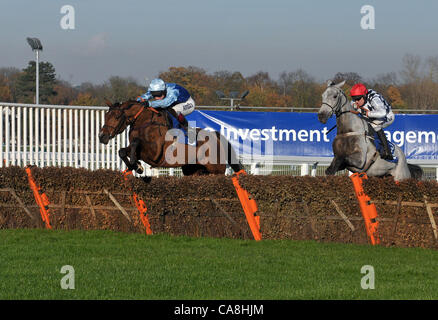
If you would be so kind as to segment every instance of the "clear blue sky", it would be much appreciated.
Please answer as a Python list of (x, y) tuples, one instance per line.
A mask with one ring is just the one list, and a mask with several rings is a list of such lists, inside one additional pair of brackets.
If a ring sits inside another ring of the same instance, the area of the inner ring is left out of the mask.
[[(356, 72), (368, 79), (382, 73), (400, 71), (402, 58), (407, 53), (418, 55), (424, 58), (438, 55), (438, 1), (427, 0), (405, 1), (340, 0), (326, 1), (298, 0), (271, 1), (249, 0), (170, 0), (164, 1), (152, 0), (1, 0), (0, 5), (0, 67), (13, 66), (22, 69), (34, 56), (25, 39), (29, 36), (41, 38), (44, 48), (41, 61), (49, 61), (54, 64), (59, 77), (75, 84), (87, 81), (99, 84), (113, 75), (126, 77), (131, 76), (143, 83), (146, 77), (150, 79), (171, 66), (195, 66), (203, 68), (210, 73), (221, 70), (240, 71), (245, 77), (262, 70), (269, 72), (273, 79), (277, 79), (280, 72), (302, 68), (320, 81), (326, 80), (338, 72)], [(375, 9), (376, 30), (361, 30), (360, 23), (362, 16), (360, 10), (363, 5), (373, 5)], [(59, 12), (63, 5), (72, 5), (75, 9), (75, 30), (63, 30), (59, 24), (63, 15)]]

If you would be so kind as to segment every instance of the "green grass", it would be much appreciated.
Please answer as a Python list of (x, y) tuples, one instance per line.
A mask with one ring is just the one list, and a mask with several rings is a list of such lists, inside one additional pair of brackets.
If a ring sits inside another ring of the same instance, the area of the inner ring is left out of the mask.
[[(247, 240), (178, 237), (166, 235), (147, 236), (140, 234), (119, 233), (108, 231), (0, 230), (0, 299), (222, 299), (434, 299), (438, 299), (438, 251), (418, 248), (390, 248), (306, 241), (266, 240), (259, 242)], [(375, 269), (375, 290), (365, 290), (361, 289), (361, 267), (369, 264)], [(63, 265), (72, 265), (75, 271), (75, 290), (61, 290), (60, 281), (66, 275), (59, 273)]]

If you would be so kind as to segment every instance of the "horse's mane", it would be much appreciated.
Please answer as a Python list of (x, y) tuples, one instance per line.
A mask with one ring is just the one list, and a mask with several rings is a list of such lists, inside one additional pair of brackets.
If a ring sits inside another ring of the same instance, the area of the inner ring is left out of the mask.
[(139, 104), (139, 102), (135, 100), (128, 100), (123, 102), (122, 103), (121, 101), (120, 106), (123, 106), (125, 108), (129, 108), (135, 104)]
[[(117, 106), (118, 108), (122, 108), (125, 110), (130, 108), (134, 105), (142, 104), (139, 101), (130, 99), (120, 103), (116, 103), (119, 105)], [(164, 118), (169, 127), (173, 126), (172, 125), (171, 122), (172, 122), (168, 114), (164, 108), (158, 108), (153, 110), (161, 116), (164, 116)], [(150, 109), (153, 109), (151, 106)], [(114, 104), (114, 107), (117, 107), (115, 106)]]
[(135, 100), (125, 100), (127, 101), (120, 102), (116, 102), (112, 104), (107, 104), (110, 108), (111, 109), (120, 109), (124, 110), (128, 109), (134, 105), (134, 104), (138, 104), (141, 103)]

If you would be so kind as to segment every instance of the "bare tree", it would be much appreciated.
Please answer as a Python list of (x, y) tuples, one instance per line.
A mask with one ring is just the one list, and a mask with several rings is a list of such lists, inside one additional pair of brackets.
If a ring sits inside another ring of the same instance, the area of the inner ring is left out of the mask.
[(247, 81), (249, 85), (253, 85), (259, 87), (262, 92), (267, 87), (271, 85), (272, 85), (272, 81), (270, 77), (268, 72), (267, 72), (260, 71), (255, 74), (247, 78)]
[(435, 57), (429, 57), (426, 61), (426, 63), (427, 75), (430, 80), (434, 82), (438, 82), (438, 56), (433, 56)]
[(352, 86), (357, 83), (362, 82), (363, 82), (363, 80), (361, 76), (355, 72), (338, 72), (334, 77), (332, 80), (336, 83), (337, 83), (341, 82), (345, 80), (347, 85)]
[(403, 68), (401, 72), (401, 75), (405, 83), (411, 83), (417, 81), (422, 77), (421, 68), (421, 64), (422, 62), (420, 56), (417, 55), (407, 54), (403, 57), (402, 62)]

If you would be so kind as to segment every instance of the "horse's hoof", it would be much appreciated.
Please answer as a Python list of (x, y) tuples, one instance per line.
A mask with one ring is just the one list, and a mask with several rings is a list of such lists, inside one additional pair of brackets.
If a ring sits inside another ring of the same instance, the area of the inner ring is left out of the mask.
[(143, 167), (140, 165), (139, 165), (136, 170), (137, 175), (138, 174), (142, 174), (144, 171)]

